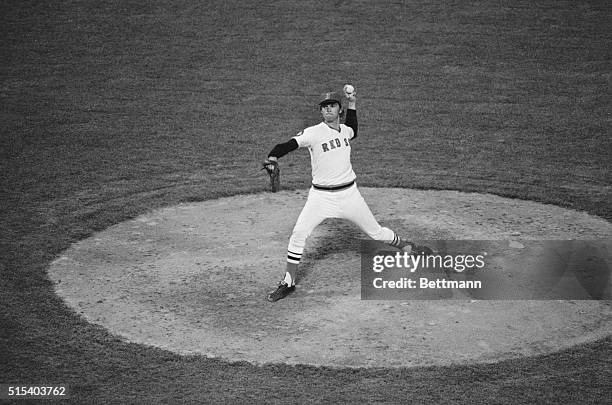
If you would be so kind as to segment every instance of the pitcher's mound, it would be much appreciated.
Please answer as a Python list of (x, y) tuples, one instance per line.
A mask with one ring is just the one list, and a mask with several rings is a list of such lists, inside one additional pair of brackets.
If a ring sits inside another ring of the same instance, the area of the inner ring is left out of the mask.
[[(131, 341), (151, 345), (184, 354), (198, 353), (234, 361), (322, 365), (342, 367), (396, 367), (485, 362), (549, 352), (612, 334), (612, 312), (609, 301), (479, 301), (464, 299), (429, 301), (360, 301), (360, 262), (358, 238), (364, 237), (352, 224), (338, 221), (324, 222), (308, 240), (298, 287), (291, 296), (272, 304), (264, 298), (283, 276), (288, 238), (308, 191), (286, 192), (243, 195), (161, 209), (114, 226), (72, 246), (50, 266), (49, 273), (59, 295), (82, 316)], [(444, 191), (361, 188), (362, 194), (380, 223), (413, 240), (464, 239), (611, 239), (612, 224), (599, 218), (553, 206), (486, 195)]]

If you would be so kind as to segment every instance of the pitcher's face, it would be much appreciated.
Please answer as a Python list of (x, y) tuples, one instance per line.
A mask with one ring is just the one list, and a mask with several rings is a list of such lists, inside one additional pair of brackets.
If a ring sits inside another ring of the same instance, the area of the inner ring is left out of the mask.
[(335, 121), (339, 118), (340, 106), (337, 102), (335, 102), (331, 103), (325, 104), (321, 106), (321, 112), (323, 117), (326, 122), (331, 122)]

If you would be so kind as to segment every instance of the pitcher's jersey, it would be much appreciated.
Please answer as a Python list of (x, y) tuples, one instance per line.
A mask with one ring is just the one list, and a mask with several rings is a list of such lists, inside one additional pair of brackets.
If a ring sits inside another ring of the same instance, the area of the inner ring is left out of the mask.
[(323, 186), (335, 186), (345, 184), (355, 180), (356, 176), (352, 168), (350, 157), (351, 149), (349, 140), (353, 138), (354, 134), (353, 129), (343, 124), (340, 124), (340, 132), (328, 126), (324, 121), (314, 126), (305, 129), (293, 138), (296, 140), (299, 147), (308, 147), (311, 157), (312, 179), (313, 184)]

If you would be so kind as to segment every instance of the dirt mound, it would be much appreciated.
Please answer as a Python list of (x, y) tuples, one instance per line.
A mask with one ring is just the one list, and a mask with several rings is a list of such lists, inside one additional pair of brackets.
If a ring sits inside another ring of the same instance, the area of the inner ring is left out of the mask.
[[(609, 301), (481, 301), (466, 299), (431, 301), (361, 301), (360, 292), (359, 230), (347, 222), (329, 221), (322, 224), (308, 240), (298, 288), (290, 297), (271, 305), (264, 297), (283, 275), (288, 237), (306, 198), (306, 191), (243, 195), (161, 209), (114, 226), (76, 244), (50, 265), (49, 273), (58, 294), (80, 315), (131, 341), (186, 354), (195, 353), (237, 361), (244, 360), (258, 364), (273, 362), (351, 367), (396, 367), (497, 361), (501, 359), (545, 353), (612, 334), (612, 312)], [(582, 213), (548, 205), (493, 196), (446, 191), (361, 188), (361, 192), (379, 221), (411, 239), (489, 239), (515, 241), (530, 239), (609, 239), (612, 235), (612, 223)]]

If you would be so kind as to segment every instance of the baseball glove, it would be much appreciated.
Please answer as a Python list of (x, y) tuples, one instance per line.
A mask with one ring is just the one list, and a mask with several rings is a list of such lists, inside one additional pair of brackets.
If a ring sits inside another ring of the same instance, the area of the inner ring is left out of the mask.
[(270, 177), (270, 188), (272, 192), (277, 192), (280, 187), (280, 170), (278, 162), (274, 160), (267, 159), (261, 164), (263, 165), (262, 170), (265, 169)]

